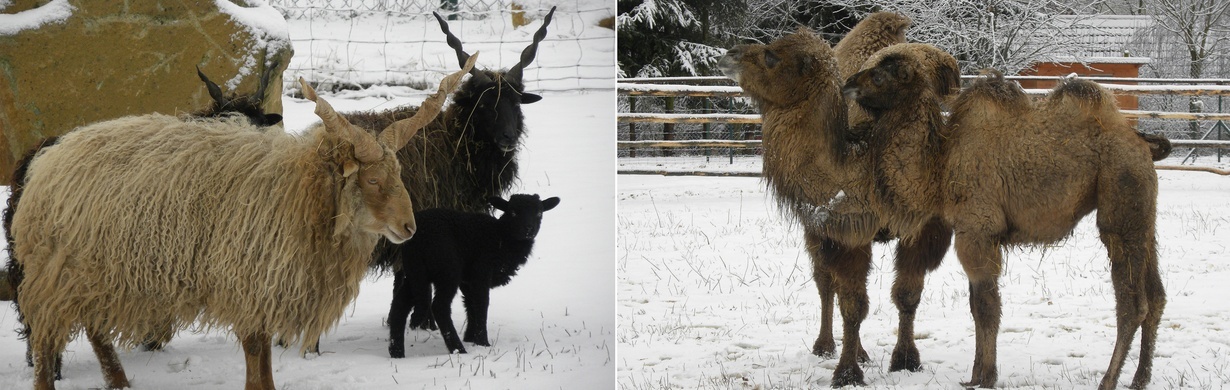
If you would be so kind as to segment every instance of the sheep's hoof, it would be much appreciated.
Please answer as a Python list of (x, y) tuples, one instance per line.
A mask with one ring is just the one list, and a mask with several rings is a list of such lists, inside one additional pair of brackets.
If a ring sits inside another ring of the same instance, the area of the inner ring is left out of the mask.
[(391, 345), (388, 347), (389, 353), (391, 358), (398, 358), (396, 359), (404, 358), (405, 356), (404, 346)]

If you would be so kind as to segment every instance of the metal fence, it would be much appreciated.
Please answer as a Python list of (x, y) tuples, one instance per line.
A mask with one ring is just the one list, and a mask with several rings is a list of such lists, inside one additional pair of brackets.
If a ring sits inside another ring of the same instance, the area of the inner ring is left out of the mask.
[[(552, 6), (558, 6), (546, 38), (540, 45), (538, 59), (525, 70), (527, 89), (538, 91), (563, 91), (613, 88), (615, 31), (597, 26), (599, 20), (615, 15), (614, 3), (601, 0), (269, 0), (270, 5), (279, 10), (287, 20), (295, 53), (284, 80), (294, 80), (301, 76), (328, 89), (358, 89), (378, 85), (405, 86), (423, 90), (435, 85), (443, 76), (459, 67), (431, 13), (437, 11), (449, 19), (450, 28), (462, 41), (468, 52), (482, 51), (480, 62), (496, 68), (506, 68), (517, 62), (520, 50), (530, 44), (532, 33)], [(513, 23), (514, 15), (530, 20), (529, 27), (519, 30)], [(610, 50), (602, 52), (591, 49), (596, 45), (604, 48), (609, 42)]]

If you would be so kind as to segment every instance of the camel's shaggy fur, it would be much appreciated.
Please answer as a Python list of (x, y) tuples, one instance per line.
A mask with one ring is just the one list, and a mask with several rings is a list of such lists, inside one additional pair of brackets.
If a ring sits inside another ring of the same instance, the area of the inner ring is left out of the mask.
[(904, 15), (888, 12), (878, 12), (869, 15), (861, 21), (835, 45), (833, 49), (837, 63), (839, 76), (844, 80), (860, 70), (867, 59), (881, 49), (897, 44), (906, 42), (905, 34), (912, 21)]
[(325, 122), (296, 137), (270, 127), (261, 132), (242, 118), (185, 120), (158, 114), (117, 119), (76, 129), (36, 155), (29, 167), (24, 200), (17, 206), (12, 223), (16, 257), (26, 274), (18, 289), (35, 352), (35, 389), (54, 389), (50, 362), (79, 330), (87, 332), (111, 388), (128, 387), (111, 342), (132, 347), (167, 324), (182, 330), (197, 320), (204, 328), (227, 327), (241, 338), (247, 358), (248, 389), (273, 389), (269, 347), (271, 334), (309, 345), (333, 325), (356, 294), (369, 265), (369, 256), (380, 235), (399, 242), (408, 239), (415, 229), (409, 196), (399, 180), (400, 166), (393, 156), (409, 136), (438, 112), (445, 90), (454, 87), (462, 72), (448, 77), (421, 116), (392, 126), (378, 138), (345, 122), (304, 83), (305, 95), (317, 102), (317, 113)]
[[(913, 213), (903, 213), (892, 204), (898, 193), (881, 191), (886, 186), (875, 182), (871, 170), (889, 168), (919, 173), (919, 167), (899, 166), (917, 149), (905, 150), (854, 148), (843, 135), (847, 130), (846, 101), (843, 97), (833, 49), (809, 31), (803, 30), (766, 45), (749, 45), (732, 48), (720, 62), (724, 72), (736, 81), (759, 103), (764, 123), (764, 175), (777, 200), (803, 225), (807, 249), (814, 265), (814, 275), (822, 298), (837, 293), (843, 320), (843, 349), (833, 380), (835, 386), (862, 383), (862, 373), (857, 364), (862, 349), (857, 332), (867, 312), (866, 279), (871, 263), (870, 249), (872, 240), (899, 237), (896, 266), (898, 273), (892, 294), (901, 314), (900, 337), (890, 365), (892, 370), (917, 369), (920, 364), (912, 333), (913, 316), (920, 298), (925, 272), (936, 267), (946, 252), (951, 233), (936, 217), (920, 219)], [(951, 75), (918, 74), (918, 80), (956, 80), (955, 69), (935, 63), (928, 69)], [(914, 119), (931, 120), (939, 118), (938, 105), (921, 105)], [(824, 328), (812, 351), (820, 355), (834, 350), (831, 335), (826, 341)], [(910, 124), (909, 129), (922, 129), (924, 135), (936, 127), (934, 123)], [(821, 323), (831, 322), (831, 308)]]
[[(1131, 386), (1138, 389), (1148, 385), (1157, 330), (1166, 298), (1158, 271), (1155, 229), (1157, 182), (1151, 159), (1165, 144), (1136, 133), (1117, 108), (1112, 94), (1086, 79), (1063, 81), (1044, 101), (1032, 103), (1020, 88), (995, 74), (964, 91), (954, 103), (950, 123), (939, 129), (940, 146), (933, 151), (914, 154), (916, 162), (902, 165), (932, 166), (938, 197), (925, 204), (898, 197), (898, 201), (923, 213), (928, 206), (954, 231), (957, 254), (970, 281), (970, 303), (977, 332), (972, 378), (965, 387), (994, 387), (997, 381), (996, 344), (1001, 308), (997, 282), (1002, 266), (1002, 251), (1005, 246), (1056, 242), (1069, 235), (1079, 220), (1097, 208), (1098, 229), (1109, 253), (1118, 321), (1118, 334), (1110, 365), (1102, 379), (1101, 389), (1114, 389), (1137, 328), (1142, 329), (1141, 360)], [(940, 84), (919, 83), (908, 74), (919, 68), (906, 62), (892, 63), (888, 54), (878, 65), (851, 78), (845, 89), (876, 116), (875, 132), (889, 132), (902, 123), (895, 116), (916, 114), (920, 93), (913, 85), (942, 90)], [(885, 183), (891, 192), (895, 181), (911, 185), (917, 183), (906, 170), (876, 170), (877, 183)], [(874, 78), (875, 72), (903, 77)], [(912, 141), (930, 144), (930, 138)]]
[(969, 278), (977, 338), (973, 374), (967, 386), (994, 387), (997, 377), (995, 344), (1001, 310), (997, 282), (1002, 266), (1003, 246), (1039, 243), (1054, 243), (1069, 235), (1079, 220), (1096, 208), (1099, 233), (1108, 251), (1115, 295), (1118, 333), (1109, 367), (1101, 380), (1100, 389), (1114, 389), (1137, 328), (1142, 330), (1140, 360), (1131, 388), (1142, 389), (1149, 383), (1157, 330), (1166, 300), (1158, 269), (1155, 231), (1157, 184), (1152, 158), (1158, 141), (1138, 135), (1116, 107), (1114, 96), (1095, 83), (1080, 79), (1063, 82), (1043, 101), (1032, 105), (1021, 90), (998, 75), (977, 82), (957, 98), (946, 137), (950, 141), (944, 162), (942, 216), (954, 228), (956, 252)]

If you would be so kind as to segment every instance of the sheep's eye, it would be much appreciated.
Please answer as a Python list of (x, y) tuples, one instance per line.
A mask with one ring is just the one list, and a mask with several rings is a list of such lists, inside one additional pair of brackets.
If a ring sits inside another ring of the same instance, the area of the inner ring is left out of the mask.
[(378, 180), (376, 179), (371, 179), (367, 180), (367, 183), (372, 185), (376, 185), (378, 182)]

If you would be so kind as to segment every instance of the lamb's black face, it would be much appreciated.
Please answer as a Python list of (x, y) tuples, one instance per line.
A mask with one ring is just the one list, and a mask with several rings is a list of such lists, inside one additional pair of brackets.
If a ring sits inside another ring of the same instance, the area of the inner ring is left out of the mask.
[(520, 105), (536, 102), (542, 98), (538, 95), (524, 92), (524, 88), (521, 83), (504, 79), (501, 73), (486, 71), (473, 76), (460, 90), (470, 91), (470, 96), (459, 96), (454, 102), (462, 107), (472, 107), (472, 111), (464, 113), (459, 119), (468, 122), (472, 128), (479, 132), (479, 139), (492, 143), (505, 153), (515, 150), (524, 132), (524, 118)]
[(490, 198), (489, 200), (493, 207), (504, 212), (498, 220), (509, 238), (519, 240), (530, 240), (535, 238), (541, 226), (542, 217), (544, 212), (553, 208), (558, 205), (560, 200), (557, 196), (540, 201), (538, 195), (514, 194), (506, 201), (500, 198)]

